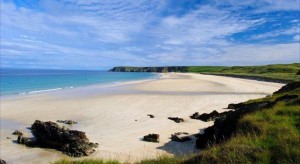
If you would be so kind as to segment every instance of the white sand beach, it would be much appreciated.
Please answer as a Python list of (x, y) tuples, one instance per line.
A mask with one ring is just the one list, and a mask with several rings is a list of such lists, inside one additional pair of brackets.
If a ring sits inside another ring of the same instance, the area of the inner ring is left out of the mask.
[[(259, 98), (271, 94), (280, 88), (283, 84), (217, 76), (186, 73), (167, 73), (161, 75), (161, 79), (156, 80), (142, 81), (103, 86), (92, 86), (55, 91), (51, 92), (1, 98), (1, 125), (0, 158), (10, 163), (48, 163), (59, 159), (69, 157), (54, 149), (30, 148), (14, 143), (17, 137), (10, 134), (16, 129), (26, 133), (24, 135), (31, 136), (30, 131), (25, 128), (30, 126), (36, 120), (48, 121), (65, 120), (73, 120), (79, 123), (75, 125), (64, 125), (72, 129), (84, 131), (91, 142), (95, 142), (99, 143), (98, 151), (87, 158), (117, 159), (123, 161), (131, 162), (142, 159), (149, 158), (154, 158), (161, 154), (178, 155), (198, 151), (195, 147), (195, 140), (179, 143), (170, 141), (171, 134), (178, 132), (187, 132), (192, 135), (213, 124), (213, 122), (206, 122), (190, 119), (189, 116), (196, 112), (205, 113), (215, 110), (220, 112), (225, 111), (228, 104), (242, 102), (251, 99)], [(145, 142), (141, 140), (143, 136), (150, 133), (156, 133), (160, 135), (160, 143), (155, 143)], [(185, 119), (185, 122), (179, 124), (166, 118), (169, 117), (181, 117)], [(153, 114), (155, 118), (149, 118), (146, 114)], [(11, 136), (11, 140), (6, 138)]]

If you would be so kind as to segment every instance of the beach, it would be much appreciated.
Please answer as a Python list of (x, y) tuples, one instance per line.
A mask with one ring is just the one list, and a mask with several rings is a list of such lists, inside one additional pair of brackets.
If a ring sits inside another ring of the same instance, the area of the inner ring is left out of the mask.
[[(171, 134), (178, 132), (186, 132), (192, 135), (201, 132), (202, 129), (212, 125), (214, 122), (206, 122), (190, 119), (189, 116), (196, 112), (203, 113), (207, 113), (217, 110), (218, 112), (227, 111), (226, 107), (230, 103), (237, 103), (269, 95), (283, 86), (283, 84), (227, 77), (197, 74), (187, 73), (163, 73), (158, 80), (147, 80), (107, 85), (96, 85), (62, 90), (50, 92), (7, 97), (1, 98), (1, 130), (0, 153), (2, 159), (12, 163), (47, 163), (55, 161), (59, 159), (68, 157), (60, 152), (52, 149), (34, 148), (28, 148), (23, 145), (19, 145), (15, 143), (17, 137), (10, 134), (15, 130), (19, 130), (30, 136), (30, 132), (27, 128), (36, 120), (48, 121), (65, 120), (73, 120), (79, 123), (75, 125), (64, 125), (69, 128), (86, 132), (86, 134), (90, 141), (99, 143), (98, 151), (87, 158), (117, 159), (124, 162), (132, 162), (147, 158), (154, 158), (162, 154), (177, 155), (181, 155), (198, 151), (195, 147), (195, 140), (179, 143), (170, 140)], [(146, 142), (142, 141), (142, 137), (151, 133), (156, 133), (160, 135), (160, 142), (156, 143)], [(186, 120), (182, 123), (175, 123), (167, 117), (180, 117)], [(153, 119), (146, 115), (151, 114), (155, 116)], [(11, 140), (6, 138), (11, 136)]]

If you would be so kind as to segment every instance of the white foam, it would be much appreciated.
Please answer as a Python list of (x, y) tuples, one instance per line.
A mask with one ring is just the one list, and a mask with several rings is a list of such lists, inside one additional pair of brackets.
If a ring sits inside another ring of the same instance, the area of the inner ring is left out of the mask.
[(54, 88), (54, 89), (40, 90), (28, 92), (28, 94), (38, 93), (45, 92), (55, 91), (63, 89), (64, 88)]

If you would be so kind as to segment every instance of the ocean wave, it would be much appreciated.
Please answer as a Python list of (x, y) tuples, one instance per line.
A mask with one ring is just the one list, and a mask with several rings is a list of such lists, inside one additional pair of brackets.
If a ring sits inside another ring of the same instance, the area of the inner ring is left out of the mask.
[(39, 90), (34, 91), (26, 92), (19, 93), (19, 95), (30, 94), (39, 93), (46, 92), (55, 91), (63, 89), (64, 88), (53, 88), (53, 89)]

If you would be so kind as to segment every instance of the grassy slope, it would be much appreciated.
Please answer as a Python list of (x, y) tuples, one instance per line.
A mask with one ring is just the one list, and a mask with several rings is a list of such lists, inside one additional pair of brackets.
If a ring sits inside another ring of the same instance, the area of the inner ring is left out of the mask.
[(277, 64), (273, 65), (257, 66), (237, 66), (231, 67), (209, 66), (195, 66), (189, 67), (188, 72), (201, 73), (213, 74), (220, 75), (235, 75), (248, 77), (252, 77), (265, 78), (277, 80), (298, 81), (300, 81), (300, 76), (295, 74), (300, 70), (300, 63), (296, 63), (292, 64)]
[[(232, 162), (236, 163), (238, 162), (247, 163), (251, 162), (268, 163), (295, 163), (300, 162), (300, 106), (299, 104), (300, 100), (299, 98), (290, 102), (281, 101), (272, 108), (259, 111), (246, 115), (241, 119), (239, 121), (238, 127), (239, 131), (227, 142), (220, 145), (214, 146), (209, 149), (203, 151), (198, 158), (200, 157), (201, 161), (205, 162), (214, 161), (218, 163), (227, 162)], [(284, 93), (261, 99), (251, 100), (251, 102), (269, 100), (273, 100), (283, 95), (297, 95), (300, 97), (300, 88), (287, 93)]]
[[(162, 156), (152, 160), (145, 160), (138, 162), (141, 164), (146, 164), (163, 163), (167, 164), (180, 163), (300, 163), (300, 87), (295, 90), (278, 94), (274, 94), (271, 96), (259, 99), (251, 100), (247, 102), (256, 102), (269, 100), (273, 101), (277, 98), (284, 95), (298, 95), (297, 99), (290, 101), (279, 101), (273, 108), (266, 108), (246, 115), (239, 120), (238, 125), (239, 131), (231, 138), (222, 144), (214, 145), (207, 149), (203, 150), (199, 153), (183, 157), (174, 157)], [(103, 160), (94, 161), (89, 159), (88, 161), (74, 162), (79, 164), (88, 163), (103, 163)], [(58, 161), (57, 164), (63, 164), (72, 163), (71, 161), (66, 160), (62, 161)], [(111, 161), (107, 163), (118, 163), (115, 161)]]

